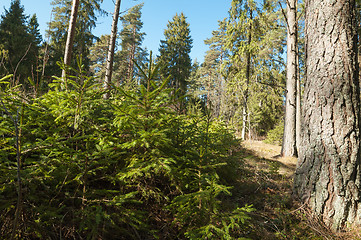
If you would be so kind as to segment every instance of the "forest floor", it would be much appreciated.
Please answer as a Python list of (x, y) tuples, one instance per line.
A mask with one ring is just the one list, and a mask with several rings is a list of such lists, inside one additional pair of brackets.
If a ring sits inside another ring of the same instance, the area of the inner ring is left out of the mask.
[(285, 157), (280, 157), (281, 147), (264, 143), (261, 141), (244, 141), (242, 144), (245, 169), (245, 173), (235, 193), (241, 204), (252, 204), (256, 210), (250, 214), (252, 218), (248, 236), (252, 239), (285, 239), (304, 240), (308, 239), (315, 240), (347, 240), (354, 240), (361, 239), (361, 233), (356, 231), (336, 234), (332, 232), (313, 217), (309, 211), (292, 198), (292, 188), (293, 176), (297, 162), (297, 158)]

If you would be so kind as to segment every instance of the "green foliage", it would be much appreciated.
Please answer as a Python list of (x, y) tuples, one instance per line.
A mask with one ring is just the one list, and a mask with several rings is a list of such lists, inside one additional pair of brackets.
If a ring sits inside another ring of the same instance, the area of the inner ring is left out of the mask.
[(30, 85), (26, 78), (35, 74), (35, 70), (39, 65), (38, 61), (39, 49), (41, 42), (41, 36), (39, 32), (37, 20), (35, 15), (29, 20), (29, 16), (25, 15), (25, 10), (19, 0), (12, 0), (9, 9), (1, 16), (0, 25), (0, 50), (3, 50), (7, 52), (7, 57), (6, 61), (2, 60), (0, 62), (0, 76), (8, 74), (15, 74), (12, 85), (21, 84), (26, 88)]
[[(148, 63), (148, 69), (139, 69), (144, 82), (135, 89), (127, 90), (114, 86), (113, 98), (104, 101), (100, 85), (91, 77), (86, 76), (83, 64), (79, 61), (75, 76), (67, 76), (66, 80), (58, 78), (50, 85), (51, 90), (42, 96), (26, 100), (16, 88), (11, 88), (6, 78), (0, 80), (4, 90), (0, 94), (0, 98), (11, 114), (19, 116), (21, 163), (20, 171), (23, 184), (22, 196), (21, 221), (16, 229), (16, 236), (22, 239), (47, 238), (128, 239), (161, 239), (171, 234), (170, 238), (181, 238), (202, 239), (207, 236), (223, 239), (243, 236), (249, 218), (247, 213), (254, 210), (249, 206), (229, 210), (223, 209), (221, 201), (229, 196), (233, 179), (229, 176), (231, 167), (235, 172), (240, 167), (235, 149), (240, 144), (223, 124), (211, 120), (210, 114), (195, 110), (187, 115), (179, 115), (172, 107), (178, 100), (171, 94), (173, 90), (168, 88), (169, 78), (164, 80), (159, 79), (160, 64)], [(17, 193), (15, 137), (13, 123), (3, 112), (0, 116), (0, 235), (6, 238), (10, 236), (16, 207)]]
[(142, 4), (138, 4), (129, 9), (126, 14), (121, 17), (120, 19), (122, 23), (122, 28), (119, 34), (119, 40), (121, 48), (115, 55), (114, 75), (116, 80), (120, 83), (125, 84), (129, 87), (139, 80), (139, 75), (137, 70), (134, 66), (134, 61), (141, 62), (145, 62), (147, 56), (147, 52), (141, 47), (145, 34), (144, 32), (140, 32), (143, 26), (143, 22), (141, 21), (143, 2)]
[[(284, 75), (282, 62), (283, 46), (283, 40), (285, 36), (285, 30), (279, 27), (283, 24), (279, 21), (281, 13), (277, 2), (272, 0), (261, 3), (253, 0), (242, 1), (238, 0), (233, 0), (231, 6), (228, 17), (224, 22), (220, 22), (220, 26), (219, 30), (214, 32), (214, 36), (209, 41), (211, 45), (210, 53), (218, 53), (220, 57), (216, 58), (221, 63), (217, 74), (221, 73), (224, 78), (223, 83), (218, 85), (223, 86), (223, 94), (213, 94), (219, 96), (224, 96), (220, 112), (221, 117), (238, 128), (242, 124), (256, 137), (265, 135), (267, 131), (273, 128), (278, 118), (282, 115), (282, 108), (283, 100), (281, 96), (284, 84)], [(215, 81), (216, 77), (211, 76), (211, 80)], [(247, 123), (242, 123), (244, 118)], [(220, 43), (222, 48), (217, 47)], [(207, 91), (211, 94), (213, 91)]]
[(165, 67), (161, 69), (161, 75), (164, 77), (171, 76), (170, 82), (170, 86), (178, 90), (179, 89), (181, 94), (184, 95), (187, 89), (187, 79), (189, 78), (192, 65), (191, 59), (189, 55), (191, 50), (193, 41), (190, 35), (189, 23), (187, 23), (185, 15), (182, 12), (179, 16), (177, 13), (169, 23), (168, 21), (167, 28), (164, 32), (165, 40), (161, 40), (159, 51), (160, 53), (159, 60)]
[(100, 80), (103, 81), (105, 77), (106, 67), (106, 61), (109, 47), (110, 35), (102, 35), (97, 40), (89, 49), (90, 53), (90, 57), (89, 55), (91, 66), (90, 64), (90, 69), (94, 76)]
[(283, 140), (284, 122), (285, 121), (279, 121), (277, 125), (276, 125), (274, 129), (270, 130), (267, 134), (267, 138), (265, 140), (266, 143), (276, 144), (281, 145)]
[[(48, 65), (46, 69), (46, 76), (60, 75), (61, 73), (56, 63), (63, 58), (64, 54), (67, 34), (71, 12), (72, 0), (52, 0), (51, 5), (53, 5), (53, 18), (51, 22), (49, 22), (49, 30), (47, 30), (47, 34), (50, 38), (49, 47), (49, 58)], [(96, 38), (92, 32), (96, 25), (98, 15), (102, 15), (106, 14), (101, 8), (100, 6), (103, 0), (84, 0), (79, 2), (78, 15), (77, 14), (76, 28), (73, 47), (73, 51), (72, 55), (75, 56), (82, 57), (84, 63), (85, 69), (88, 69), (90, 65), (89, 54), (89, 49), (93, 44), (93, 42)], [(75, 59), (70, 66), (76, 67)]]

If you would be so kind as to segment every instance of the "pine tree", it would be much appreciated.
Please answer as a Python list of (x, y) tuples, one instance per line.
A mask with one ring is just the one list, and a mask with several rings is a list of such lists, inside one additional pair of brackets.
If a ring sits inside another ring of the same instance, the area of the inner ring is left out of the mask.
[(159, 49), (160, 55), (158, 60), (162, 62), (166, 67), (161, 70), (161, 75), (165, 78), (171, 75), (170, 86), (180, 91), (181, 96), (185, 94), (187, 89), (187, 79), (189, 78), (192, 65), (191, 59), (189, 55), (192, 47), (192, 39), (190, 35), (189, 23), (187, 23), (185, 15), (182, 12), (179, 16), (177, 13), (169, 23), (168, 21), (167, 28), (164, 32), (165, 40), (161, 40), (160, 48)]
[(121, 17), (122, 25), (122, 29), (119, 34), (119, 40), (121, 49), (116, 55), (116, 72), (117, 80), (129, 86), (133, 83), (134, 77), (135, 75), (134, 60), (139, 61), (144, 57), (145, 51), (141, 47), (145, 34), (144, 32), (140, 32), (143, 26), (143, 22), (141, 20), (141, 11), (144, 4), (138, 4), (133, 7), (127, 11), (125, 15)]
[(335, 230), (361, 225), (360, 204), (361, 175), (360, 160), (360, 97), (357, 58), (355, 1), (341, 0), (331, 2), (324, 0), (308, 0), (305, 2), (306, 8), (305, 32), (306, 40), (306, 76), (302, 116), (303, 118), (300, 151), (294, 182), (294, 193), (304, 204), (309, 206), (317, 217)]
[(91, 72), (93, 73), (96, 78), (102, 81), (105, 77), (106, 65), (106, 61), (108, 52), (110, 37), (110, 35), (102, 35), (97, 40), (94, 44), (94, 45), (90, 47), (90, 63), (91, 61), (90, 68)]

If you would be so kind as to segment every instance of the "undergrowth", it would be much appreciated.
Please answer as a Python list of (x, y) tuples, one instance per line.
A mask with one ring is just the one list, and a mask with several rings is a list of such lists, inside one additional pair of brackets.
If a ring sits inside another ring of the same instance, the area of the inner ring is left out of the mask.
[[(81, 68), (81, 62), (75, 76), (69, 76), (65, 79), (56, 78), (50, 86), (50, 90), (43, 95), (30, 97), (21, 91), (21, 86), (10, 86), (7, 76), (0, 81), (0, 239), (263, 239), (295, 239), (358, 239), (358, 233), (335, 234), (322, 225), (308, 210), (293, 200), (291, 193), (292, 179), (280, 174), (280, 162), (259, 157), (253, 152), (245, 150), (224, 123), (212, 119), (209, 110), (190, 105), (186, 114), (180, 114), (176, 109), (187, 97), (179, 98), (173, 89), (169, 89), (167, 79), (158, 79), (159, 66), (150, 62), (148, 68), (138, 67), (143, 77), (142, 83), (131, 89), (113, 86), (108, 100), (103, 98), (105, 92), (96, 80), (87, 76)], [(274, 135), (279, 139), (279, 128)]]
[(231, 199), (232, 188), (243, 166), (239, 156), (239, 142), (225, 125), (212, 119), (209, 113), (195, 107), (186, 114), (178, 114), (173, 106), (186, 99), (174, 98), (173, 90), (166, 88), (168, 79), (159, 79), (157, 73), (160, 66), (150, 63), (148, 69), (140, 68), (144, 83), (131, 90), (113, 86), (110, 99), (103, 99), (104, 93), (96, 80), (85, 75), (80, 62), (76, 75), (54, 79), (48, 92), (38, 97), (28, 97), (20, 91), (20, 87), (10, 87), (6, 78), (2, 79), (0, 98), (3, 109), (0, 116), (0, 232), (1, 238), (36, 239), (243, 239), (247, 234), (252, 206), (238, 203), (224, 204)]

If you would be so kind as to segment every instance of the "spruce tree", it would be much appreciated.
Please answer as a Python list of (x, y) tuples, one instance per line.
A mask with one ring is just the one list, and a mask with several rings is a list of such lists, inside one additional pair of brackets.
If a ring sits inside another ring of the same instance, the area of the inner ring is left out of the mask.
[(36, 14), (33, 14), (31, 18), (30, 19), (28, 26), (28, 31), (30, 35), (32, 37), (32, 41), (38, 48), (42, 43), (42, 37), (40, 33), (38, 19)]
[(4, 62), (0, 69), (0, 75), (9, 74), (14, 74), (14, 80), (18, 83), (28, 85), (26, 79), (31, 76), (31, 67), (34, 63), (32, 57), (28, 54), (37, 48), (38, 42), (33, 36), (31, 31), (36, 30), (36, 23), (34, 18), (28, 28), (28, 19), (29, 17), (24, 14), (24, 7), (21, 5), (20, 0), (12, 0), (9, 10), (5, 10), (5, 13), (1, 16), (0, 31), (0, 41), (2, 48), (8, 52), (8, 60)]
[(204, 62), (200, 66), (197, 71), (196, 77), (191, 77), (190, 87), (189, 92), (195, 97), (201, 97), (201, 99), (205, 105), (211, 107), (213, 117), (219, 117), (224, 109), (223, 107), (225, 103), (227, 94), (226, 87), (225, 82), (226, 84), (227, 75), (222, 66), (227, 57), (226, 51), (223, 47), (225, 41), (226, 35), (226, 20), (224, 19), (223, 21), (219, 21), (219, 28), (212, 32), (212, 37), (205, 40), (205, 44), (209, 45), (209, 49), (204, 58)]
[(165, 78), (171, 76), (170, 82), (170, 86), (175, 89), (179, 90), (181, 95), (185, 95), (187, 88), (187, 79), (189, 78), (192, 65), (191, 59), (189, 55), (191, 50), (193, 41), (190, 35), (189, 23), (187, 23), (185, 15), (182, 12), (179, 16), (177, 13), (169, 23), (168, 21), (167, 28), (164, 32), (165, 40), (161, 40), (160, 48), (159, 49), (160, 55), (158, 60), (163, 63), (166, 67), (161, 70), (161, 75)]

